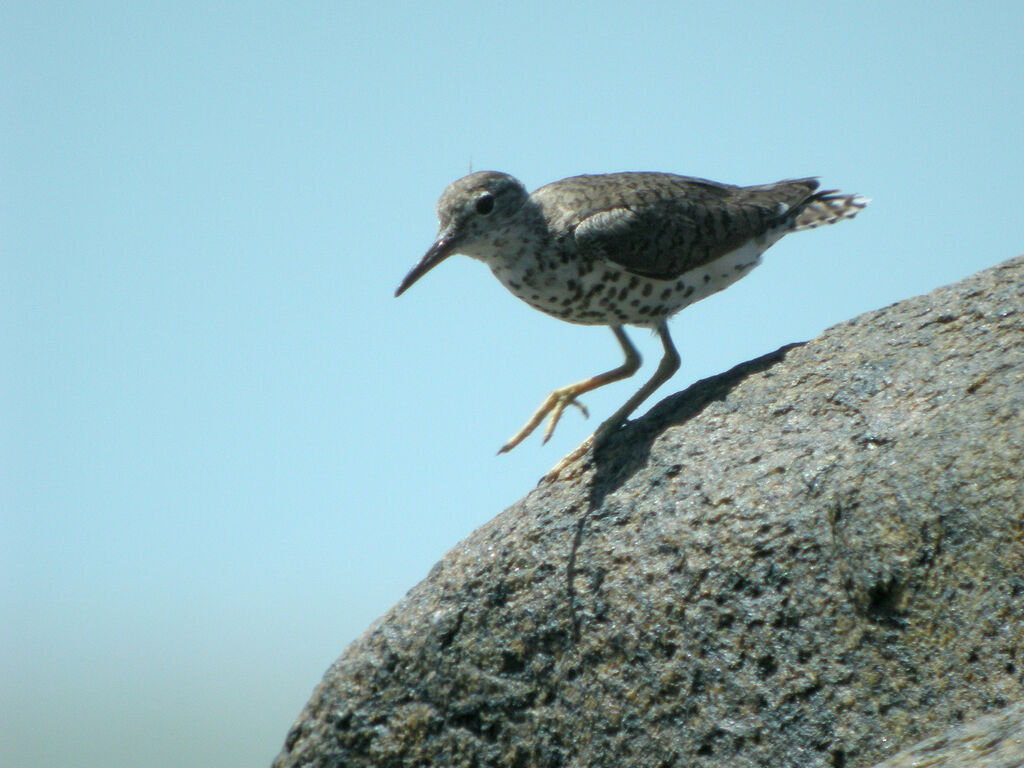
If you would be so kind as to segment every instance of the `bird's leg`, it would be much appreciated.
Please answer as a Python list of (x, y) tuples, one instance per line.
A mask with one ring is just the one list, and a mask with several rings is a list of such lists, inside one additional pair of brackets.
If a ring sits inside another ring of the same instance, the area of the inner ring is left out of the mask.
[(585, 455), (599, 438), (618, 428), (636, 408), (673, 375), (680, 368), (680, 358), (671, 340), (666, 323), (662, 322), (656, 329), (663, 344), (664, 354), (652, 378), (617, 411), (608, 419), (600, 425), (593, 435), (589, 437), (579, 446), (563, 458), (543, 477), (542, 481), (553, 481), (558, 479), (566, 468)]
[(498, 452), (502, 453), (510, 451), (534, 431), (543, 419), (550, 414), (549, 421), (544, 433), (543, 442), (548, 442), (565, 408), (571, 404), (577, 406), (586, 414), (586, 408), (576, 400), (578, 396), (608, 384), (632, 376), (641, 366), (641, 357), (620, 326), (611, 327), (625, 355), (625, 361), (617, 368), (551, 392), (521, 430), (506, 442)]
[(666, 321), (658, 325), (656, 329), (664, 348), (664, 354), (653, 376), (619, 409), (609, 418), (598, 427), (594, 434), (595, 439), (620, 427), (632, 412), (663, 384), (671, 378), (678, 370), (680, 366), (680, 357), (670, 337)]

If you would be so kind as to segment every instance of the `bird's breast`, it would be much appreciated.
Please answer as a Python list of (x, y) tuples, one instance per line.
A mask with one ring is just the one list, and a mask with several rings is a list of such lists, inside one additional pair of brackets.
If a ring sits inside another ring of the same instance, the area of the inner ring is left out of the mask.
[(614, 263), (602, 260), (587, 260), (577, 257), (495, 263), (491, 265), (494, 274), (510, 292), (533, 307), (561, 320), (583, 325), (627, 325), (654, 326), (689, 305), (723, 289), (747, 274), (760, 263), (760, 255), (771, 242), (753, 241), (707, 264), (669, 279), (659, 279), (633, 273)]

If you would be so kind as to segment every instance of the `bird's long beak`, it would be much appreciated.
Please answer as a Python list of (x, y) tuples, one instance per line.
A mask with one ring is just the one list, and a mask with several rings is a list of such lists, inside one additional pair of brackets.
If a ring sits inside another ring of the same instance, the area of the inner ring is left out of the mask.
[(454, 239), (442, 233), (415, 267), (409, 272), (395, 291), (395, 297), (399, 296), (426, 273), (439, 264), (454, 252)]

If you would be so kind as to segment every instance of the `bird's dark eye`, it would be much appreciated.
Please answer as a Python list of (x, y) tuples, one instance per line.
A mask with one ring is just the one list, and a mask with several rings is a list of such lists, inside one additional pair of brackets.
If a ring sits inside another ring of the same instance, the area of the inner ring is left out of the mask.
[(494, 210), (494, 197), (489, 193), (485, 193), (476, 200), (475, 209), (478, 215), (486, 216)]

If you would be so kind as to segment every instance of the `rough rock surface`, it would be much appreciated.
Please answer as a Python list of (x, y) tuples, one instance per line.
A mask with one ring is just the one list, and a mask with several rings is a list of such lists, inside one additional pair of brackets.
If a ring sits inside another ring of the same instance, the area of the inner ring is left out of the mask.
[(781, 349), (674, 395), (597, 447), (568, 477), (545, 483), (461, 542), (406, 597), (349, 647), (328, 672), (286, 739), (275, 766), (831, 766), (868, 766), (963, 721), (1024, 699), (1024, 258), (1015, 259), (925, 296), (913, 298), (834, 327), (812, 342)]

